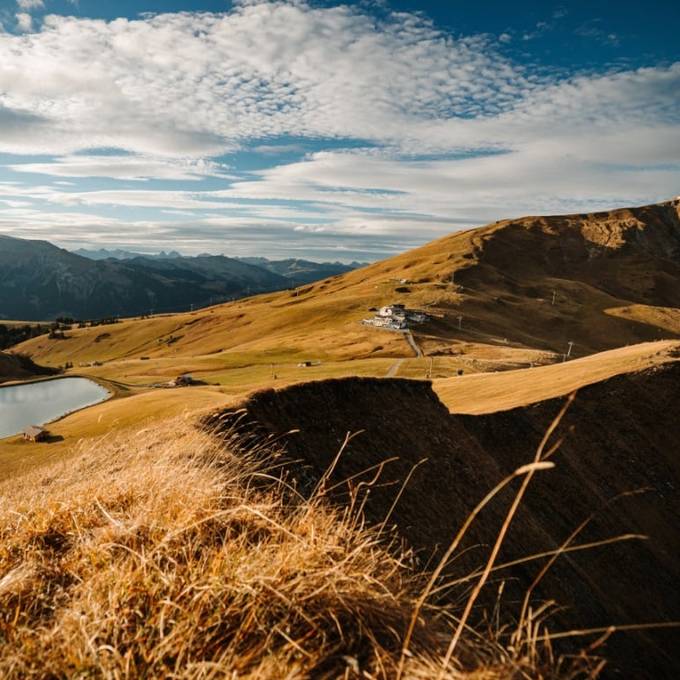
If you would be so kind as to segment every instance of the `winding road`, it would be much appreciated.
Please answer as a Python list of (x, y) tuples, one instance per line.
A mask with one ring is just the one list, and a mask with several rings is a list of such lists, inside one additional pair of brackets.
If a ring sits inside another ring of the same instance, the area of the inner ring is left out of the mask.
[(423, 353), (422, 351), (416, 342), (410, 330), (406, 330), (404, 334), (407, 341), (415, 353), (417, 358), (423, 357)]

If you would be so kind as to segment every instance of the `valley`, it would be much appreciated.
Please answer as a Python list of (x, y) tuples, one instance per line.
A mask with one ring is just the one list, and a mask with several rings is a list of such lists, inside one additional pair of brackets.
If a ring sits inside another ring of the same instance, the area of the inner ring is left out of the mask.
[[(509, 563), (559, 544), (583, 517), (565, 510), (572, 505), (585, 514), (623, 493), (650, 486), (649, 498), (594, 523), (585, 536), (594, 543), (619, 535), (651, 535), (649, 544), (616, 547), (617, 558), (637, 564), (609, 601), (601, 592), (615, 578), (608, 561), (596, 557), (566, 558), (557, 578), (537, 594), (565, 604), (570, 613), (555, 614), (555, 623), (561, 627), (652, 622), (655, 613), (633, 595), (635, 580), (654, 569), (669, 575), (677, 565), (667, 556), (677, 504), (678, 469), (669, 447), (677, 440), (680, 352), (680, 202), (585, 215), (522, 218), (458, 233), (388, 260), (289, 290), (270, 292), (190, 312), (126, 318), (104, 326), (71, 326), (59, 334), (39, 335), (15, 346), (3, 361), (17, 365), (16, 352), (47, 371), (92, 378), (112, 392), (114, 398), (48, 424), (52, 444), (25, 442), (19, 435), (0, 441), (0, 484), (82, 456), (92, 446), (127, 433), (135, 439), (167, 422), (170, 429), (244, 418), (246, 436), (284, 442), (286, 455), (305, 462), (288, 473), (302, 484), (322, 475), (349, 432), (364, 432), (350, 447), (350, 462), (340, 462), (337, 475), (350, 478), (395, 457), (399, 460), (384, 488), (365, 508), (369, 522), (378, 522), (390, 506), (393, 488), (426, 458), (435, 460), (410, 482), (393, 516), (394, 528), (426, 563), (439, 553), (451, 531), (471, 510), (480, 493), (527, 460), (568, 394), (577, 393), (563, 430), (564, 471), (521, 512), (524, 534), (515, 533), (502, 559)], [(664, 678), (675, 666), (662, 649), (675, 639), (673, 631), (637, 635), (610, 643), (611, 663), (631, 668), (654, 647), (657, 661), (644, 664)], [(424, 316), (403, 330), (386, 330), (361, 323), (382, 307), (399, 304)], [(488, 543), (503, 514), (492, 508), (469, 546)], [(680, 615), (670, 602), (670, 581), (664, 576), (650, 597), (668, 602), (663, 620)], [(457, 578), (480, 567), (474, 551), (457, 561)], [(531, 570), (513, 572), (525, 586)], [(430, 503), (424, 525), (421, 497)], [(9, 380), (28, 377), (15, 369)], [(651, 460), (642, 465), (641, 446)]]
[(433, 0), (124, 0), (0, 0), (0, 680), (678, 680), (680, 673), (680, 76), (680, 3), (440, 2)]
[[(102, 405), (78, 416), (79, 428), (71, 428), (68, 418), (53, 429), (65, 429), (65, 441), (98, 435), (116, 423), (140, 422), (162, 414), (165, 403), (171, 415), (180, 401), (186, 409), (240, 399), (261, 389), (349, 376), (431, 379), (439, 396), (455, 413), (476, 413), (507, 409), (558, 396), (589, 383), (670, 361), (680, 333), (680, 268), (680, 208), (676, 202), (583, 216), (525, 218), (458, 233), (397, 257), (292, 290), (264, 294), (192, 312), (123, 319), (114, 324), (81, 328), (73, 326), (57, 338), (42, 334), (13, 348), (50, 372), (71, 364), (65, 374), (101, 379), (120, 386), (117, 406)], [(361, 325), (371, 311), (398, 300), (427, 314), (427, 321), (410, 329), (423, 357), (418, 357), (404, 334)], [(157, 387), (187, 373), (199, 384), (172, 394)]]

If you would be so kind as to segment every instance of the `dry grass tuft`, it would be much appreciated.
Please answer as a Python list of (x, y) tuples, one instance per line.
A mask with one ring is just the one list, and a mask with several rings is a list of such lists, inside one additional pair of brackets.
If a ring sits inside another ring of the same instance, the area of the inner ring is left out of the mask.
[[(427, 578), (410, 570), (410, 555), (362, 524), (359, 516), (332, 508), (320, 494), (310, 501), (299, 498), (263, 469), (260, 456), (233, 453), (234, 449), (195, 429), (189, 421), (179, 420), (139, 432), (132, 432), (91, 444), (68, 462), (36, 471), (0, 486), (0, 675), (4, 678), (391, 678), (396, 676), (406, 631)], [(514, 631), (466, 629), (445, 677), (475, 680), (594, 677), (592, 659), (555, 660), (548, 642), (536, 642), (545, 629), (533, 617), (525, 635), (515, 636), (513, 646), (503, 644)], [(424, 680), (437, 674), (456, 623), (455, 612), (426, 606), (419, 610), (401, 677)]]

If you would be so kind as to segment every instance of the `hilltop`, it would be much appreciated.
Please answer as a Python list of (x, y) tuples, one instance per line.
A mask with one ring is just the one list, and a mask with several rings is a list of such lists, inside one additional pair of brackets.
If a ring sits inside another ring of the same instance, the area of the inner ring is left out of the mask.
[(337, 361), (414, 356), (403, 335), (361, 326), (360, 321), (372, 313), (368, 310), (397, 301), (429, 313), (430, 321), (412, 330), (425, 355), (450, 358), (453, 367), (461, 356), (497, 362), (499, 368), (553, 362), (570, 351), (570, 358), (649, 340), (680, 338), (680, 202), (673, 201), (656, 205), (591, 214), (506, 220), (481, 228), (460, 232), (383, 262), (288, 291), (266, 294), (188, 314), (124, 321), (104, 336), (96, 329), (74, 330), (68, 342), (40, 338), (24, 344), (21, 348), (47, 364), (59, 365), (76, 356), (87, 361), (126, 362), (144, 356), (167, 363), (185, 363), (191, 357), (199, 371), (201, 362), (229, 365), (232, 355), (265, 357), (272, 363), (302, 359)]
[[(551, 620), (562, 629), (601, 628), (680, 620), (676, 588), (680, 571), (676, 522), (680, 514), (680, 469), (676, 455), (680, 397), (680, 362), (675, 358), (664, 366), (619, 376), (582, 388), (550, 442), (563, 441), (551, 460), (556, 468), (537, 474), (504, 544), (497, 563), (513, 566), (494, 574), (486, 605), (493, 611), (502, 592), (501, 611), (520, 601), (554, 549), (568, 548), (532, 592), (538, 601), (558, 602), (561, 610)], [(456, 530), (487, 491), (516, 469), (530, 461), (548, 427), (563, 405), (564, 399), (550, 399), (525, 407), (479, 416), (450, 414), (426, 382), (349, 378), (258, 392), (236, 410), (226, 411), (213, 421), (228, 428), (237, 422), (241, 433), (263, 441), (274, 439), (284, 448), (289, 480), (304, 494), (315, 488), (330, 467), (334, 472), (327, 482), (338, 502), (360, 504), (369, 521), (380, 526), (388, 517), (424, 565), (437, 563)], [(640, 631), (611, 638), (605, 647), (611, 670), (627, 677), (656, 679), (677, 677), (680, 666), (672, 651), (680, 641), (677, 630)], [(483, 510), (448, 567), (450, 588), (442, 593), (457, 602), (470, 583), (469, 573), (479, 573), (517, 488), (509, 487)], [(607, 543), (616, 536), (628, 536), (624, 541)], [(498, 590), (502, 578), (508, 578), (502, 591)], [(544, 555), (524, 563), (525, 557)], [(347, 434), (354, 435), (343, 449)]]

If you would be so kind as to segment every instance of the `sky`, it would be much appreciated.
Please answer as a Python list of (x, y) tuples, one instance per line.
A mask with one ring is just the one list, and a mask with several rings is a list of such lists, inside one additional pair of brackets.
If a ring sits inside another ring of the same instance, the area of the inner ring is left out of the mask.
[(454, 231), (520, 215), (583, 212), (668, 200), (680, 192), (680, 2), (638, 2), (465, 1), (365, 0), (341, 3), (330, 0), (0, 0), (0, 234), (45, 239), (65, 248), (123, 248), (148, 253), (171, 249), (190, 255), (201, 252), (350, 261), (388, 257)]

